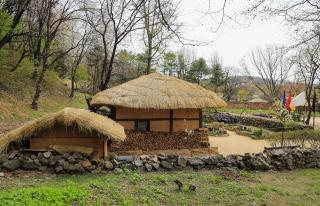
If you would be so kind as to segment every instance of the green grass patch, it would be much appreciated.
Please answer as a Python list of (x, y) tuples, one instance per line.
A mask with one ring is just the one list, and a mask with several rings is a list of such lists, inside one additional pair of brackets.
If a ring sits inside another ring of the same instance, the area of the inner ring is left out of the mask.
[[(58, 176), (52, 175), (35, 176), (29, 175), (7, 179), (1, 179), (0, 192), (0, 205), (123, 205), (127, 206), (132, 205), (254, 205), (318, 205), (320, 202), (320, 170), (316, 169), (301, 170), (285, 172), (254, 172), (234, 170), (235, 171), (186, 171), (174, 172), (140, 173), (127, 171), (117, 174), (113, 173), (101, 174), (91, 174), (75, 176), (62, 175)], [(184, 184), (183, 191), (178, 191), (177, 186), (173, 181), (179, 179)], [(192, 184), (197, 186), (196, 191), (189, 191), (188, 188)]]

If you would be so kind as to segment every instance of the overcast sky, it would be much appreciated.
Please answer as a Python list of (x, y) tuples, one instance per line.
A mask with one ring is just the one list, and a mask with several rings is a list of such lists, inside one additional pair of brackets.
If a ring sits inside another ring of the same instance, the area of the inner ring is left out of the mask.
[[(182, 27), (185, 37), (189, 39), (205, 42), (209, 42), (207, 45), (194, 47), (187, 46), (190, 50), (194, 50), (199, 58), (201, 56), (209, 60), (212, 53), (217, 52), (222, 57), (224, 66), (231, 66), (240, 67), (240, 62), (243, 56), (256, 47), (268, 44), (278, 44), (282, 45), (289, 42), (289, 36), (285, 25), (280, 19), (258, 20), (251, 22), (249, 27), (249, 21), (239, 14), (247, 5), (246, 0), (228, 1), (230, 3), (226, 5), (226, 13), (236, 20), (236, 22), (226, 19), (218, 31), (214, 32), (217, 27), (220, 20), (220, 15), (211, 16), (202, 14), (209, 7), (208, 2), (210, 0), (181, 0), (178, 13), (179, 17), (179, 21), (185, 26)], [(222, 7), (222, 0), (211, 1), (211, 10), (216, 10)], [(177, 50), (182, 45), (176, 42), (172, 47), (173, 50)]]

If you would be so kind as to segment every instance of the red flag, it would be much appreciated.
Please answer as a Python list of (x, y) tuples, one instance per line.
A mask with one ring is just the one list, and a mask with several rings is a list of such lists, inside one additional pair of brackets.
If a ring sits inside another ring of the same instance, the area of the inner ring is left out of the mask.
[(291, 110), (290, 106), (291, 100), (291, 93), (289, 93), (286, 103), (286, 108), (289, 112)]

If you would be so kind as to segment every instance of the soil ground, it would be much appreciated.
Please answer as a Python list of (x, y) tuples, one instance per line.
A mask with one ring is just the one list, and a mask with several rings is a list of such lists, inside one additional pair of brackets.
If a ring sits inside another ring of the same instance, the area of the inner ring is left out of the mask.
[(234, 154), (255, 153), (263, 152), (264, 148), (269, 146), (269, 142), (265, 140), (255, 140), (249, 137), (245, 136), (239, 135), (232, 131), (228, 131), (229, 136), (221, 137), (212, 137), (214, 136), (209, 137), (209, 141), (211, 146), (214, 147), (218, 147), (218, 150), (219, 154), (226, 155)]

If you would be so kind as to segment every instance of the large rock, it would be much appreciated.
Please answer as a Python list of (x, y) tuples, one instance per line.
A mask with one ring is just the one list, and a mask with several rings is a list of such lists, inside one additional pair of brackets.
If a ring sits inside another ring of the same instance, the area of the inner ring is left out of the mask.
[(62, 166), (58, 166), (55, 168), (55, 172), (58, 173), (62, 172), (63, 171), (63, 167)]
[(152, 166), (149, 164), (145, 164), (145, 166), (144, 166), (146, 171), (149, 172), (153, 171), (152, 170)]
[(65, 163), (63, 167), (64, 171), (68, 172), (69, 173), (81, 173), (85, 172), (84, 168), (79, 164), (70, 164), (66, 162)]
[(187, 166), (187, 159), (182, 157), (178, 157), (178, 158), (177, 162), (178, 166), (183, 167), (183, 168)]
[(117, 159), (117, 161), (122, 162), (127, 162), (125, 163), (131, 162), (135, 159), (134, 158), (133, 156), (118, 156)]
[(27, 161), (22, 161), (21, 164), (21, 168), (25, 170), (38, 170), (40, 166), (41, 165), (36, 164), (34, 161), (30, 161), (26, 160)]
[(140, 158), (136, 158), (134, 161), (134, 165), (137, 167), (142, 167), (143, 165), (143, 163)]
[(161, 161), (160, 163), (161, 167), (167, 170), (172, 170), (173, 168), (173, 167), (172, 163), (171, 163), (167, 161)]
[(153, 170), (157, 170), (155, 171), (159, 170), (160, 166), (160, 164), (155, 162), (154, 162), (152, 164), (151, 162), (151, 166), (155, 169)]
[(89, 160), (85, 160), (81, 162), (82, 167), (86, 169), (92, 166), (91, 162)]
[(52, 156), (49, 161), (49, 165), (52, 166), (56, 164), (58, 160), (61, 160), (62, 156), (60, 155), (54, 155), (56, 156)]
[(188, 164), (195, 169), (200, 169), (204, 167), (205, 165), (205, 164), (201, 159), (197, 158), (192, 158), (188, 159)]
[(8, 161), (3, 163), (2, 166), (4, 168), (10, 171), (13, 171), (19, 168), (20, 168), (21, 164), (20, 160), (10, 160)]

